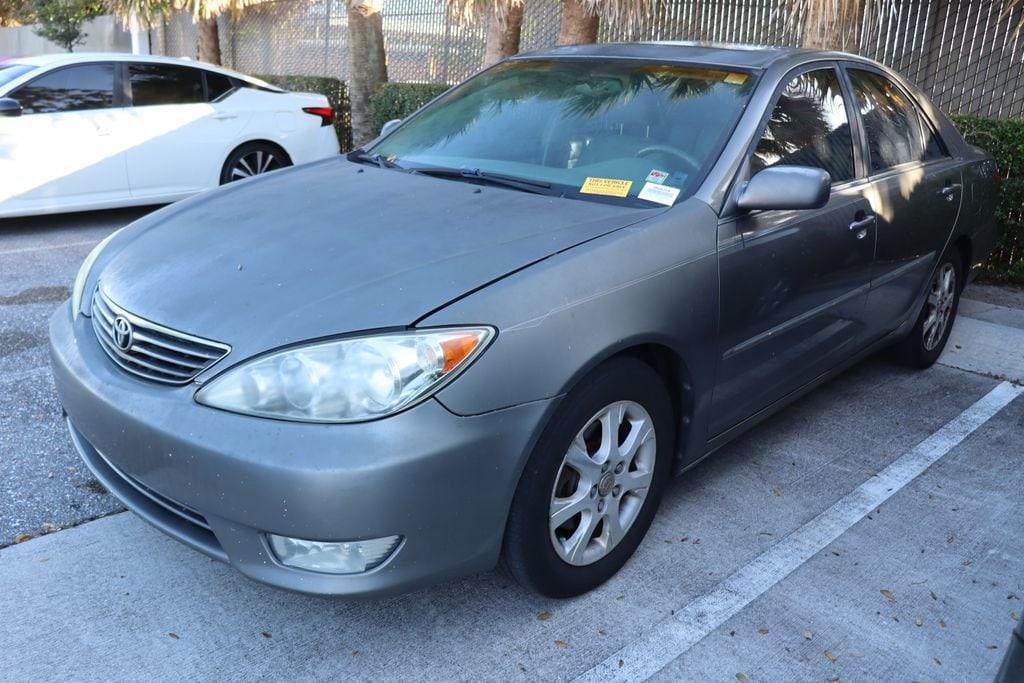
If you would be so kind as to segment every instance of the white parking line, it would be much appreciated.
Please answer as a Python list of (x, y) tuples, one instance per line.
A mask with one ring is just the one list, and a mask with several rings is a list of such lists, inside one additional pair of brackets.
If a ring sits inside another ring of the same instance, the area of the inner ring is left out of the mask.
[(656, 625), (639, 639), (629, 644), (580, 676), (576, 680), (640, 680), (650, 677), (691, 648), (826, 547), (954, 448), (1024, 391), (1024, 387), (1003, 382), (939, 430), (825, 511), (720, 583), (711, 592), (676, 610), (672, 617)]
[(37, 251), (51, 250), (98, 244), (99, 240), (90, 240), (73, 242), (35, 247), (29, 247), (5, 250), (0, 250), (0, 256), (32, 252)]

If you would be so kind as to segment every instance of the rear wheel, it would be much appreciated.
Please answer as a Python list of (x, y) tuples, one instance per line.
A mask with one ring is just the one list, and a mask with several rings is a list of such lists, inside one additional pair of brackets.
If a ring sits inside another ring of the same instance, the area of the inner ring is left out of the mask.
[(945, 347), (956, 317), (962, 285), (962, 266), (959, 252), (952, 247), (940, 260), (932, 276), (927, 297), (916, 324), (908, 337), (901, 342), (896, 349), (901, 360), (909, 366), (923, 369), (929, 367), (936, 362)]
[(246, 143), (234, 150), (228, 158), (222, 170), (220, 181), (221, 185), (259, 175), (293, 165), (287, 154), (277, 146), (262, 142)]
[(629, 357), (603, 365), (568, 395), (539, 440), (516, 490), (505, 536), (504, 561), (513, 576), (525, 587), (549, 597), (570, 597), (590, 591), (614, 575), (631, 556), (649, 529), (670, 474), (675, 430), (669, 398), (661, 379), (648, 365)]

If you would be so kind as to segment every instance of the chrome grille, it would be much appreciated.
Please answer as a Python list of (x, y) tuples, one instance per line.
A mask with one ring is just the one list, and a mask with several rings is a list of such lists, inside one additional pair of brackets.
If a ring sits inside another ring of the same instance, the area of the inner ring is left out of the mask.
[[(124, 370), (153, 381), (171, 384), (184, 384), (189, 382), (201, 372), (220, 360), (231, 350), (229, 346), (190, 335), (170, 329), (135, 316), (111, 301), (100, 285), (92, 298), (92, 320), (94, 332), (102, 347), (109, 357)], [(127, 322), (128, 335), (119, 334), (114, 327), (120, 318)]]

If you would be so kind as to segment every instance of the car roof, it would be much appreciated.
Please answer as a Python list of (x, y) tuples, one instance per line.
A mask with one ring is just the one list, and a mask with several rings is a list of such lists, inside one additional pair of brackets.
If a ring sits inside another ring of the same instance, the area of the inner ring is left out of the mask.
[(183, 58), (166, 57), (154, 55), (140, 55), (116, 52), (84, 52), (76, 53), (47, 54), (25, 57), (11, 58), (10, 62), (34, 66), (49, 66), (80, 63), (99, 61), (124, 61), (178, 64), (186, 64), (217, 69), (214, 65), (210, 65)]
[(51, 68), (61, 66), (101, 61), (164, 64), (196, 67), (234, 77), (274, 91), (281, 91), (281, 89), (254, 77), (215, 65), (185, 58), (168, 57), (155, 55), (144, 55), (114, 52), (83, 52), (77, 53), (48, 54), (26, 57), (12, 58), (0, 64), (16, 64), (44, 68)]
[(573, 57), (583, 57), (599, 59), (629, 59), (660, 60), (751, 69), (764, 69), (779, 63), (792, 64), (824, 58), (845, 59), (866, 62), (870, 61), (856, 55), (803, 48), (694, 41), (650, 41), (652, 42), (604, 43), (559, 47), (522, 54), (518, 58)]

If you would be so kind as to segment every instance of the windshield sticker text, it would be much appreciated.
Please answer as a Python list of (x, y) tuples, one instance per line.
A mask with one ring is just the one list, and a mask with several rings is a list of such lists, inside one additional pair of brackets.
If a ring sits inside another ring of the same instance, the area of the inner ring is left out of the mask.
[(631, 187), (633, 183), (629, 180), (603, 178), (591, 177), (587, 177), (580, 190), (581, 193), (586, 194), (600, 195), (624, 198), (628, 196)]

